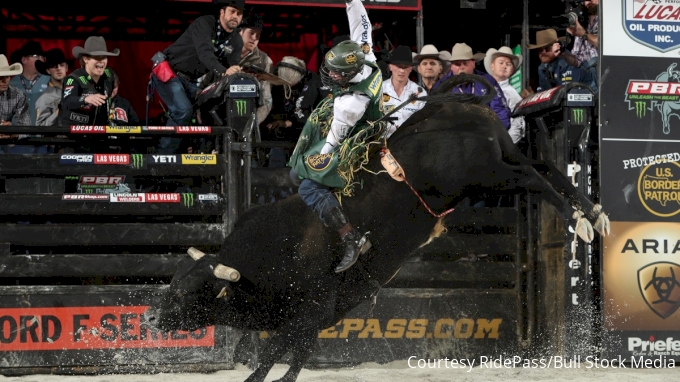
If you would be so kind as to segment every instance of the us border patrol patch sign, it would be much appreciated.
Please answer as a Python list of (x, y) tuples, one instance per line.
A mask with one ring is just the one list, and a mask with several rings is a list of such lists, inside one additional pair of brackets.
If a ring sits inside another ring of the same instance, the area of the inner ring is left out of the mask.
[(680, 3), (676, 0), (650, 0), (646, 1), (636, 0), (622, 0), (622, 4), (624, 16), (623, 22), (625, 31), (632, 39), (641, 44), (647, 46), (660, 52), (667, 52), (680, 47), (680, 12)]

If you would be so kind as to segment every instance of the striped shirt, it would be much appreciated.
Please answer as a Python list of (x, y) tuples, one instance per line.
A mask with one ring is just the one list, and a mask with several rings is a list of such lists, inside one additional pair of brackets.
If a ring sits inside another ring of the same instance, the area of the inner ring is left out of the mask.
[(0, 94), (0, 121), (11, 121), (15, 125), (31, 125), (31, 120), (26, 95), (18, 89), (10, 85), (7, 91)]

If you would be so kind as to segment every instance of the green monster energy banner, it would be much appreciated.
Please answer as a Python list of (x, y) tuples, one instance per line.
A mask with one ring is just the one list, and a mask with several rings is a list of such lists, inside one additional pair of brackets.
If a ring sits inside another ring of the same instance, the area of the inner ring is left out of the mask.
[(144, 155), (142, 154), (131, 154), (130, 156), (132, 168), (139, 169), (143, 167), (144, 163)]
[(239, 99), (235, 100), (236, 113), (241, 117), (245, 116), (247, 111), (247, 100), (243, 99)]

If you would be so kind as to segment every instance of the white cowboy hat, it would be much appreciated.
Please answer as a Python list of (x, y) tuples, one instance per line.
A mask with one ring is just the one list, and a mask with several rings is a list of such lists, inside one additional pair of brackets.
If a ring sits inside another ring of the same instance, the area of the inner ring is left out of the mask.
[(453, 47), (451, 53), (451, 61), (456, 61), (471, 60), (475, 58), (472, 52), (472, 48), (468, 45), (464, 43), (456, 43)]
[(478, 62), (485, 58), (486, 54), (484, 53), (478, 52), (473, 55), (473, 59), (477, 62)]
[(491, 67), (492, 62), (495, 58), (499, 56), (503, 56), (507, 57), (512, 60), (514, 68), (513, 75), (521, 68), (522, 58), (521, 54), (515, 55), (512, 50), (512, 49), (506, 46), (502, 46), (498, 50), (491, 48), (487, 51), (486, 56), (484, 60), (484, 66), (488, 74), (492, 74)]
[(20, 63), (16, 63), (10, 66), (7, 59), (4, 54), (0, 54), (0, 76), (12, 76), (21, 74), (23, 72), (23, 68)]
[(83, 47), (77, 46), (72, 49), (72, 53), (74, 57), (78, 59), (84, 54), (90, 56), (118, 56), (121, 51), (117, 48), (110, 52), (107, 50), (107, 46), (105, 41), (103, 37), (99, 36), (91, 36), (86, 39)]
[(420, 53), (414, 56), (414, 61), (418, 63), (422, 60), (422, 59), (427, 58), (439, 59), (440, 54), (436, 47), (431, 44), (427, 44), (429, 45), (424, 45), (421, 49)]
[(451, 60), (451, 53), (448, 51), (444, 50), (439, 52), (439, 60), (446, 62), (450, 62)]

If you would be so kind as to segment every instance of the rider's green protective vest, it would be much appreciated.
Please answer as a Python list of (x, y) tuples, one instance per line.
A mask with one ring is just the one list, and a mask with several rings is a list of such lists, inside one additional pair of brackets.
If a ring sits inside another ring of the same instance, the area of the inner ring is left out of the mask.
[[(364, 130), (368, 129), (373, 130), (379, 126), (371, 126), (368, 122), (377, 120), (383, 116), (382, 99), (382, 73), (375, 63), (367, 61), (366, 65), (373, 69), (372, 75), (362, 81), (343, 88), (335, 86), (330, 97), (321, 101), (305, 123), (294, 151), (288, 164), (303, 178), (310, 179), (333, 188), (344, 188), (346, 185), (339, 172), (338, 165), (342, 162), (347, 168), (348, 155), (342, 155), (352, 150), (341, 150), (344, 144), (352, 144), (351, 137)], [(362, 93), (370, 98), (366, 112), (348, 134), (344, 141), (333, 152), (326, 154), (319, 154), (323, 147), (333, 119), (333, 109), (334, 99), (347, 94), (351, 94), (357, 92)], [(370, 136), (374, 135), (369, 133), (361, 135)]]

